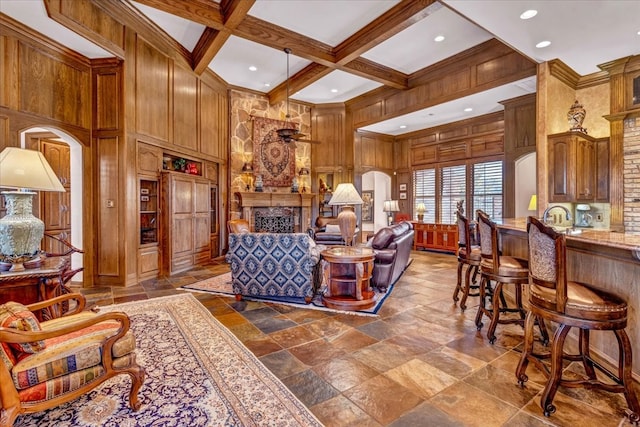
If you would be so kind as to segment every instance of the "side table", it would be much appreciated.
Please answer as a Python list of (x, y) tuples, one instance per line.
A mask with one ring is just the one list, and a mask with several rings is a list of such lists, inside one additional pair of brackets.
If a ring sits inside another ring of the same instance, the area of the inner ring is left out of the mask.
[(370, 308), (375, 304), (374, 293), (370, 286), (370, 280), (372, 275), (375, 253), (371, 248), (343, 246), (345, 247), (334, 247), (321, 252), (321, 262), (323, 274), (327, 289), (322, 297), (323, 304), (330, 308), (345, 310), (358, 310)]
[[(45, 259), (40, 267), (13, 272), (0, 272), (0, 304), (10, 301), (14, 301), (26, 305), (45, 300), (70, 292), (64, 283), (64, 274), (69, 270), (70, 262), (67, 257), (51, 257)], [(47, 313), (42, 313), (40, 320), (47, 320), (48, 316)]]

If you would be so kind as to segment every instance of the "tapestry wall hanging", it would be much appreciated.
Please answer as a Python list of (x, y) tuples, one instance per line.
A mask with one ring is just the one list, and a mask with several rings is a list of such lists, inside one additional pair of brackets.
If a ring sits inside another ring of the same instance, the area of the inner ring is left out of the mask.
[(253, 144), (254, 174), (262, 176), (263, 185), (267, 186), (282, 187), (287, 187), (291, 186), (295, 173), (295, 145), (284, 143), (277, 135), (276, 130), (282, 128), (291, 126), (291, 124), (284, 121), (255, 117), (253, 120)]

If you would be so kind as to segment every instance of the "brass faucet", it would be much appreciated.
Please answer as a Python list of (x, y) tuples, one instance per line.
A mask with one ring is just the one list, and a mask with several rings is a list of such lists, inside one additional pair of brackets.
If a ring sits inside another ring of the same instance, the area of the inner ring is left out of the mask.
[(570, 211), (565, 207), (561, 205), (553, 205), (555, 206), (550, 206), (546, 208), (543, 214), (542, 219), (545, 224), (548, 224), (550, 211), (556, 208), (558, 208), (564, 210), (566, 214), (566, 217), (567, 221), (571, 221), (572, 217)]

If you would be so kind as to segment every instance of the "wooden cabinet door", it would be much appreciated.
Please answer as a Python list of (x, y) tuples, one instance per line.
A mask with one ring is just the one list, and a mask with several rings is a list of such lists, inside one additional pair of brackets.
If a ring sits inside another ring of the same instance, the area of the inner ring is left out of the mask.
[(54, 172), (58, 177), (63, 186), (71, 186), (70, 173), (70, 149), (68, 145), (54, 142), (51, 142), (43, 140), (41, 149)]
[(595, 197), (595, 171), (596, 159), (595, 146), (594, 142), (586, 139), (575, 137), (576, 151), (576, 200), (585, 201), (593, 201)]
[(42, 209), (43, 215), (42, 219), (45, 224), (45, 230), (58, 230), (70, 228), (70, 213), (71, 209), (70, 202), (70, 192), (68, 189), (64, 192), (42, 192)]
[(570, 202), (574, 200), (575, 194), (575, 152), (572, 139), (569, 135), (562, 134), (548, 138), (548, 163), (550, 167), (549, 176), (549, 201), (554, 202)]

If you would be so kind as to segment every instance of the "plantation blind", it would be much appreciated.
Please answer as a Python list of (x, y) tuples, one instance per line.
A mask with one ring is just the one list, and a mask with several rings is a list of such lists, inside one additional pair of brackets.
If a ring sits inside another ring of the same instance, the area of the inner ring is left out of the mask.
[(455, 215), (456, 209), (456, 203), (460, 200), (464, 200), (466, 196), (466, 164), (451, 166), (441, 168), (442, 174), (440, 189), (440, 198), (441, 202), (440, 211), (440, 222), (446, 224), (452, 224), (456, 223), (456, 219)]
[(419, 203), (424, 203), (426, 210), (423, 221), (429, 223), (435, 223), (436, 201), (436, 171), (434, 167), (429, 169), (414, 170), (413, 175), (413, 194), (414, 198), (413, 203), (414, 220), (417, 220), (417, 214), (416, 209)]
[(492, 218), (503, 218), (503, 161), (491, 161), (493, 162), (477, 163), (473, 165), (473, 212), (480, 208)]

